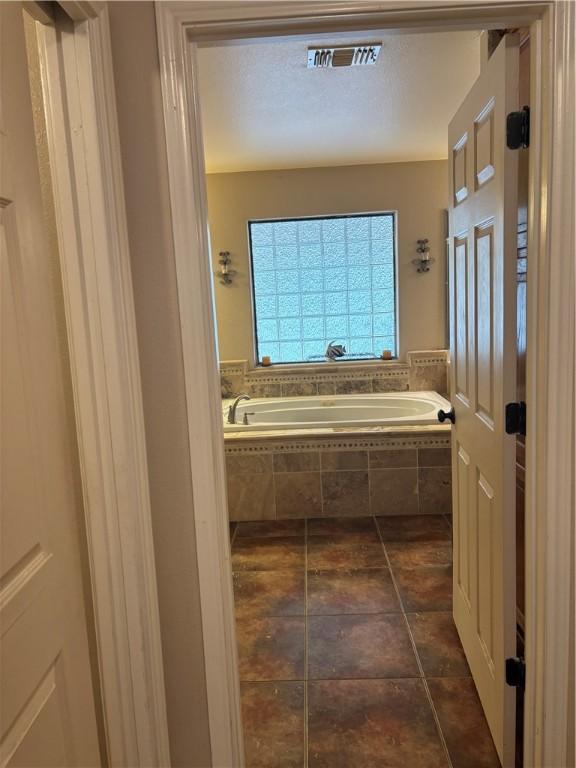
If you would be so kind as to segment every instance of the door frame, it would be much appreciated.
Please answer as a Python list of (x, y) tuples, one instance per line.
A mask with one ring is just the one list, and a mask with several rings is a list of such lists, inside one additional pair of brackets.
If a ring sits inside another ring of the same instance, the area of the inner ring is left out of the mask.
[(156, 4), (172, 219), (189, 421), (190, 467), (194, 488), (199, 571), (211, 740), (215, 765), (244, 766), (227, 523), (226, 487), (208, 236), (203, 153), (195, 49), (198, 44), (244, 38), (327, 34), (372, 28), (420, 31), (531, 27), (531, 115), (527, 383), (528, 420), (526, 526), (526, 657), (528, 670), (525, 705), (525, 765), (564, 765), (569, 735), (567, 718), (570, 596), (574, 557), (571, 511), (574, 503), (573, 467), (574, 463), (574, 316), (566, 320), (560, 309), (573, 306), (574, 282), (573, 179), (563, 172), (574, 160), (574, 5), (569, 2), (502, 2), (443, 0), (409, 4), (396, 0), (385, 2), (341, 2), (239, 3), (168, 0)]
[(170, 766), (167, 720), (142, 397), (115, 96), (107, 3), (62, 0), (54, 16), (47, 4), (31, 2), (24, 5), (36, 21), (59, 252), (80, 465), (95, 628), (99, 686), (107, 755), (102, 755), (105, 766)]

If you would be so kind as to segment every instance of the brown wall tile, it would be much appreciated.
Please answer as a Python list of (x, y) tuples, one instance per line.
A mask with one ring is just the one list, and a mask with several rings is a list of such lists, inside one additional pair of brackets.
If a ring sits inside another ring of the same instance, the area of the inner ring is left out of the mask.
[(368, 379), (361, 379), (357, 380), (335, 381), (335, 394), (363, 394), (372, 393), (372, 381)]
[(322, 515), (327, 516), (362, 516), (370, 514), (369, 509), (369, 484), (367, 471), (336, 471), (336, 472), (322, 472), (322, 484), (323, 504)]
[(239, 475), (272, 472), (273, 467), (272, 460), (272, 454), (261, 453), (252, 455), (246, 454), (226, 454), (226, 467), (228, 475)]
[(320, 470), (320, 465), (319, 452), (315, 451), (309, 452), (287, 453), (275, 453), (273, 457), (273, 465), (275, 473), (297, 472)]
[(335, 394), (335, 386), (334, 382), (328, 381), (324, 381), (322, 382), (318, 382), (318, 394), (328, 396)]
[(418, 467), (444, 467), (451, 466), (451, 450), (450, 446), (439, 448), (422, 448), (418, 450)]
[(281, 518), (299, 518), (320, 516), (322, 507), (321, 502), (320, 472), (291, 472), (275, 474), (274, 479), (276, 507), (276, 517)]
[(397, 450), (371, 450), (369, 454), (370, 467), (375, 469), (386, 468), (417, 467), (417, 453), (416, 449), (399, 449)]
[(438, 364), (428, 365), (412, 366), (410, 370), (410, 391), (434, 391), (444, 396), (447, 396), (448, 387), (447, 374), (447, 366), (444, 362)]
[(409, 386), (408, 380), (404, 378), (374, 378), (372, 381), (372, 389), (374, 393), (396, 392), (407, 391)]
[(251, 382), (246, 385), (246, 390), (249, 395), (254, 398), (271, 397), (281, 397), (281, 387), (280, 383), (269, 383)]
[(314, 396), (318, 394), (317, 382), (290, 382), (281, 384), (282, 397), (309, 396)]
[(228, 497), (229, 519), (234, 520), (252, 520), (273, 519), (275, 515), (275, 510), (272, 473), (228, 475)]
[(240, 375), (229, 375), (221, 374), (221, 392), (222, 398), (230, 398), (235, 397), (242, 393), (244, 386), (244, 377)]
[(418, 477), (416, 468), (395, 468), (391, 469), (371, 469), (370, 474), (370, 515), (389, 515), (418, 514), (419, 509), (418, 500)]
[(368, 451), (351, 451), (327, 451), (321, 452), (321, 464), (322, 470), (346, 470), (366, 469), (368, 466)]
[(448, 467), (440, 467), (436, 468), (420, 468), (418, 471), (418, 479), (420, 502), (420, 514), (451, 514), (452, 508), (451, 477), (451, 469)]

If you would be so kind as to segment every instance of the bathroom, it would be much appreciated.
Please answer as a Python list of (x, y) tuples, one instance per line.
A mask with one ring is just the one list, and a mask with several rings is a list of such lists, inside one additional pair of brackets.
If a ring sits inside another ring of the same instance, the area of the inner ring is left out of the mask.
[(574, 208), (574, 51), (576, 4), (558, 0), (297, 2), (278, 0), (149, 0), (69, 3), (0, 3), (2, 133), (0, 224), (2, 247), (2, 432), (1, 692), (3, 765), (210, 768), (503, 768), (574, 765)]
[[(246, 760), (249, 767), (368, 765), (376, 752), (382, 764), (498, 766), (500, 762), (452, 616), (452, 479), (449, 326), (448, 190), (459, 178), (449, 179), (447, 126), (480, 73), (482, 37), (477, 31), (415, 35), (356, 35), (337, 41), (343, 51), (366, 51), (364, 66), (317, 66), (325, 54), (316, 40), (252, 41), (198, 49), (199, 92), (204, 140), (207, 203), (219, 361), (236, 626)], [(374, 734), (353, 724), (359, 720), (378, 723)]]

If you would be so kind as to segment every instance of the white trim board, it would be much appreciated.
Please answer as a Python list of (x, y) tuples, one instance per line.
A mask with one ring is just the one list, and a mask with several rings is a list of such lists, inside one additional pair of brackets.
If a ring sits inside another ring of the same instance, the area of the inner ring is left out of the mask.
[[(527, 637), (528, 678), (525, 741), (528, 766), (557, 766), (566, 742), (567, 653), (565, 642), (557, 656), (552, 651), (552, 640), (567, 629), (563, 613), (569, 590), (570, 501), (573, 497), (573, 420), (565, 417), (574, 411), (568, 403), (574, 368), (573, 319), (565, 317), (573, 290), (573, 238), (568, 201), (573, 200), (573, 178), (564, 172), (567, 157), (573, 157), (574, 67), (574, 13), (570, 3), (490, 2), (471, 0), (465, 4), (443, 0), (420, 7), (400, 2), (235, 3), (204, 3), (168, 0), (156, 4), (170, 188), (187, 398), (190, 414), (189, 433), (195, 506), (201, 513), (196, 520), (211, 737), (215, 766), (243, 766), (229, 554), (225, 527), (227, 523), (223, 455), (209, 258), (200, 108), (196, 83), (195, 45), (238, 38), (330, 33), (373, 28), (416, 31), (531, 26), (533, 37), (533, 120), (530, 181), (531, 197), (529, 304), (527, 494)], [(564, 374), (551, 380), (561, 368)], [(553, 545), (560, 547), (557, 559)]]
[(105, 4), (65, 3), (74, 13), (74, 20), (67, 20), (60, 11), (55, 25), (38, 26), (51, 172), (53, 184), (83, 492), (106, 741), (109, 766), (157, 768), (170, 765), (144, 426), (134, 312), (107, 12)]
[(543, 158), (530, 164), (527, 349), (526, 556), (526, 646), (527, 680), (525, 707), (525, 766), (567, 766), (567, 748), (570, 735), (568, 697), (574, 695), (574, 680), (569, 678), (569, 657), (575, 654), (570, 645), (570, 621), (574, 622), (574, 426), (575, 422), (574, 381), (575, 345), (574, 288), (575, 275), (574, 190), (576, 62), (575, 58), (576, 6), (573, 2), (560, 2), (535, 27), (533, 36), (542, 42), (532, 51), (531, 76), (534, 145), (531, 158)]
[(240, 768), (244, 765), (244, 756), (240, 710), (240, 697), (230, 556), (219, 373), (215, 341), (215, 330), (212, 305), (212, 277), (209, 259), (197, 257), (209, 252), (204, 181), (203, 147), (198, 114), (192, 119), (191, 105), (199, 108), (193, 63), (189, 68), (188, 49), (185, 29), (170, 15), (159, 12), (157, 17), (159, 44), (164, 54), (161, 60), (162, 87), (170, 174), (170, 193), (183, 355), (196, 535), (211, 748), (213, 765)]

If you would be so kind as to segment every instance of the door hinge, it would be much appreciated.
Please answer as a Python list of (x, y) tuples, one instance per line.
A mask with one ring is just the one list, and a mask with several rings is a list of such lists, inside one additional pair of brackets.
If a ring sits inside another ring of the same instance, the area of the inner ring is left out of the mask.
[(507, 434), (515, 434), (526, 435), (526, 404), (524, 401), (508, 403), (505, 408), (505, 430)]
[(526, 148), (529, 146), (530, 134), (530, 110), (528, 106), (524, 106), (522, 110), (509, 113), (506, 120), (506, 139), (507, 147), (513, 150), (521, 148)]
[(525, 661), (521, 658), (512, 657), (506, 659), (505, 666), (505, 679), (508, 686), (513, 687), (525, 688), (526, 668)]

